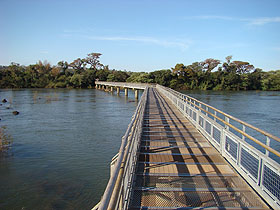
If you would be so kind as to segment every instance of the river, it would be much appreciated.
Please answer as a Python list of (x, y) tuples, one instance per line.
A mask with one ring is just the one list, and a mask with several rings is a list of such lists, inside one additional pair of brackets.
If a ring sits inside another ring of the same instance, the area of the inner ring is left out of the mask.
[[(111, 159), (118, 151), (123, 136), (137, 105), (132, 92), (127, 99), (122, 92), (120, 96), (98, 90), (36, 89), (24, 89), (22, 90), (0, 90), (0, 99), (7, 98), (8, 102), (0, 106), (0, 125), (5, 127), (13, 140), (12, 147), (0, 157), (0, 209), (8, 210), (13, 209), (76, 209), (91, 209), (100, 199), (109, 178), (109, 164)], [(186, 93), (225, 112), (263, 129), (279, 137), (280, 113), (280, 92), (254, 92), (188, 91)], [(13, 110), (20, 111), (19, 115), (12, 115)]]
[[(28, 89), (24, 90), (0, 90), (1, 99), (6, 98), (9, 102), (0, 106), (0, 126), (7, 126), (7, 131), (14, 140), (10, 150), (0, 157), (0, 210), (35, 209), (90, 209), (100, 200), (109, 177), (109, 166), (111, 158), (117, 153), (121, 142), (121, 138), (125, 132), (137, 105), (132, 92), (127, 99), (122, 93), (119, 97), (103, 91), (93, 90), (76, 90)], [(16, 110), (21, 113), (16, 116), (11, 113)]]

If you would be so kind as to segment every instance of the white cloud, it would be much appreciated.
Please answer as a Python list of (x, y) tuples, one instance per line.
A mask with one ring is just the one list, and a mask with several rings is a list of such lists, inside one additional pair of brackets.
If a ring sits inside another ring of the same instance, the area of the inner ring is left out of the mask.
[(234, 20), (234, 18), (226, 16), (214, 16), (208, 15), (205, 15), (201, 16), (197, 16), (187, 17), (184, 19), (190, 19), (188, 20), (197, 19), (203, 19), (207, 20), (211, 19), (224, 20)]
[(251, 25), (263, 25), (271, 23), (280, 23), (280, 17), (268, 17), (250, 18), (239, 18), (227, 16), (217, 16), (205, 15), (203, 16), (197, 16), (187, 17), (184, 19), (191, 20), (195, 19), (208, 20), (212, 20), (210, 19), (217, 20), (234, 21), (239, 21), (246, 22)]
[(117, 36), (81, 36), (84, 38), (92, 40), (111, 41), (131, 41), (136, 42), (149, 43), (166, 47), (178, 47), (184, 50), (188, 49), (191, 43), (191, 41), (174, 41), (159, 39), (151, 37), (135, 37)]
[(50, 52), (46, 51), (42, 51), (39, 53), (44, 54), (48, 54)]
[(251, 24), (256, 25), (262, 25), (270, 23), (280, 23), (280, 17), (265, 17), (261, 18), (247, 19), (249, 20)]

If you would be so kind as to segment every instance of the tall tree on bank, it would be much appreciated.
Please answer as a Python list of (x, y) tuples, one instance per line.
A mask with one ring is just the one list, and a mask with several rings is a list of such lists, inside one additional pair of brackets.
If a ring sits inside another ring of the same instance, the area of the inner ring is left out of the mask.
[(73, 62), (71, 62), (69, 66), (73, 68), (77, 74), (79, 74), (84, 70), (85, 64), (85, 60), (80, 58), (75, 59)]
[(85, 60), (90, 66), (90, 69), (98, 70), (102, 68), (103, 66), (104, 65), (100, 63), (99, 59), (102, 54), (100, 53), (90, 53)]

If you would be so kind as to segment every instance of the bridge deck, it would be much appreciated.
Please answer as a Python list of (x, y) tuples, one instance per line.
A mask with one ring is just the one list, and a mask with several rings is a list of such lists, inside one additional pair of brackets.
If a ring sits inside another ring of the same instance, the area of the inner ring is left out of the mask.
[(168, 99), (163, 96), (154, 88), (150, 88), (148, 94), (148, 99), (144, 119), (144, 125), (136, 172), (136, 177), (133, 189), (132, 198), (130, 205), (130, 209), (163, 209), (206, 207), (215, 209), (218, 207), (230, 209), (246, 208), (247, 209), (268, 209), (264, 203), (247, 184), (221, 156), (203, 136), (178, 110)]

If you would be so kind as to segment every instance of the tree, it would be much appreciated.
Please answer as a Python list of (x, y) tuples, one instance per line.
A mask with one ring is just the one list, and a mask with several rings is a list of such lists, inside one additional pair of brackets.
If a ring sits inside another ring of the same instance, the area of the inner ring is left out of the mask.
[(204, 61), (202, 62), (201, 63), (203, 70), (207, 72), (208, 73), (209, 73), (220, 64), (220, 61), (215, 59), (209, 58)]
[(59, 67), (54, 67), (52, 68), (50, 74), (51, 72), (52, 77), (56, 79), (60, 74), (60, 70)]
[(276, 70), (278, 71), (273, 71), (265, 72), (263, 76), (262, 83), (262, 89), (265, 90), (271, 90), (275, 91), (280, 90), (280, 70)]
[(149, 79), (149, 74), (145, 72), (133, 72), (129, 78), (128, 77), (127, 82), (140, 83), (152, 83), (153, 81), (150, 77)]
[(91, 53), (87, 55), (89, 56), (85, 59), (86, 63), (88, 63), (89, 64), (91, 69), (99, 69), (104, 65), (100, 63), (99, 59), (102, 54), (100, 53)]
[(82, 71), (83, 69), (84, 71), (84, 66), (85, 60), (80, 58), (77, 59), (70, 63), (70, 65), (79, 75)]
[(114, 82), (125, 82), (129, 76), (127, 72), (123, 71), (118, 71), (114, 70), (108, 75), (107, 80), (107, 81)]
[(248, 63), (250, 62), (238, 61), (234, 61), (233, 60), (232, 65), (235, 65), (236, 67), (236, 72), (239, 74), (249, 73), (250, 71), (254, 69), (254, 66), (250, 64)]
[(230, 63), (232, 59), (232, 56), (230, 56), (232, 55), (228, 56), (225, 58), (227, 62), (227, 64), (231, 64)]
[(75, 74), (71, 77), (70, 81), (73, 87), (77, 88), (81, 88), (83, 76), (79, 74)]
[(66, 74), (65, 73), (69, 66), (68, 62), (64, 61), (59, 61), (57, 64), (58, 68), (59, 67), (62, 74)]
[(95, 72), (89, 69), (85, 70), (81, 75), (82, 75), (82, 79), (81, 86), (83, 88), (90, 88), (94, 87), (95, 83), (95, 79), (96, 77)]
[(262, 85), (263, 75), (262, 69), (256, 68), (252, 73), (248, 75), (249, 83), (248, 89), (251, 90), (260, 90), (262, 89)]
[(172, 75), (171, 70), (160, 70), (156, 71), (149, 73), (149, 79), (150, 77), (153, 81), (151, 82), (155, 83), (165, 86), (167, 86), (167, 88), (170, 84), (171, 79), (172, 81)]
[(101, 81), (106, 81), (108, 76), (110, 73), (110, 71), (108, 69), (104, 68), (105, 69), (101, 69), (96, 72), (96, 78), (97, 78)]

